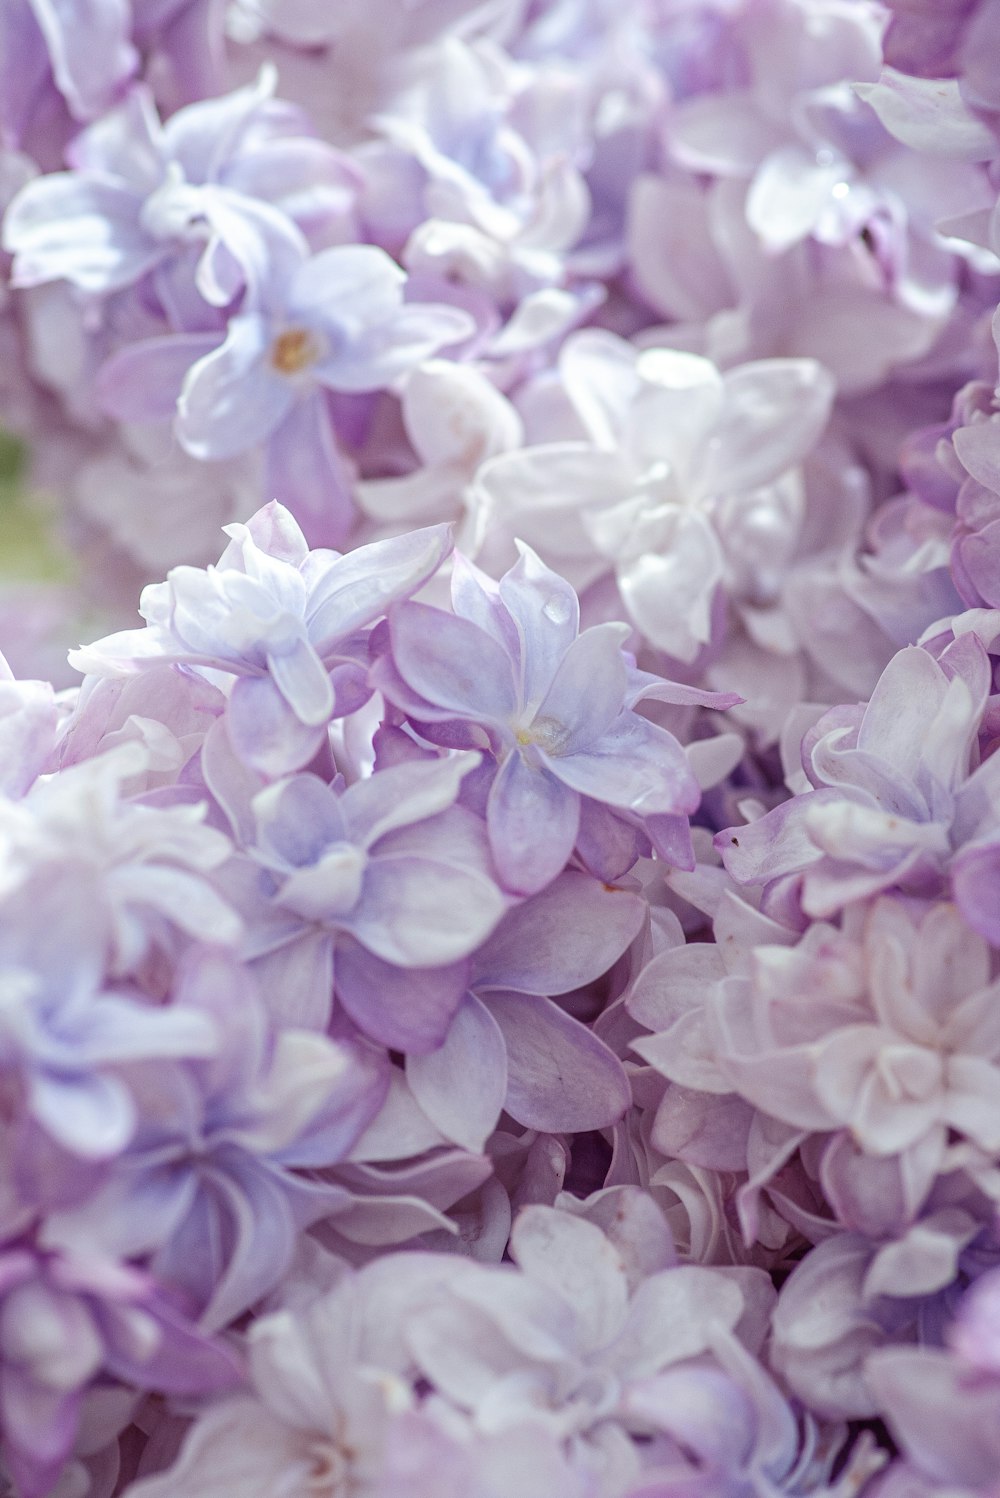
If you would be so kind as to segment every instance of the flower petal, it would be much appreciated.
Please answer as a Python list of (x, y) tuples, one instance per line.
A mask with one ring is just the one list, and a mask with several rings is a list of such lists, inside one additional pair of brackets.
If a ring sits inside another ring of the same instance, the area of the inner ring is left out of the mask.
[(520, 1124), (546, 1133), (576, 1132), (606, 1127), (621, 1118), (631, 1103), (631, 1092), (625, 1070), (616, 1056), (591, 1030), (572, 1018), (549, 999), (508, 992), (488, 994), (485, 1000), (505, 1039), (508, 1058), (508, 1087), (505, 1108)]

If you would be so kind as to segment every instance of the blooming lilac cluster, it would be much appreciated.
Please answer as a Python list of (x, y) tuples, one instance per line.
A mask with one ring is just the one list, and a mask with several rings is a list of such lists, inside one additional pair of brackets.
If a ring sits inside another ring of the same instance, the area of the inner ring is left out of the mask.
[(27, 1498), (997, 1498), (1000, 1436), (1000, 2), (969, 0), (0, 0), (0, 421), (29, 455), (21, 507), (61, 561), (57, 581), (0, 580), (0, 1495)]

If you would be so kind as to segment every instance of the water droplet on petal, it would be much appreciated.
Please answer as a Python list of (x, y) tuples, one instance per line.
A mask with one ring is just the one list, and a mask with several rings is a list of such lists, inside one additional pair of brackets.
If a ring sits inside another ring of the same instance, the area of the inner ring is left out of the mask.
[(554, 623), (559, 624), (565, 623), (570, 618), (571, 606), (569, 601), (564, 595), (552, 594), (543, 606), (542, 611), (545, 617)]

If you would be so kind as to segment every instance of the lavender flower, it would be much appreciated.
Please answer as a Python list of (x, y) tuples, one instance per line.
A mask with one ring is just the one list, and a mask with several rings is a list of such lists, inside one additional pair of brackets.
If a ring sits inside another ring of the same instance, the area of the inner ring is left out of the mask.
[(431, 738), (491, 747), (498, 769), (488, 797), (487, 820), (493, 857), (506, 887), (523, 894), (538, 891), (562, 870), (578, 838), (583, 796), (645, 819), (676, 818), (696, 809), (700, 791), (675, 738), (634, 711), (633, 705), (651, 692), (675, 701), (692, 699), (691, 690), (650, 679), (634, 680), (622, 649), (628, 626), (605, 624), (579, 632), (579, 605), (572, 588), (523, 544), (519, 561), (497, 585), (466, 563), (455, 570), (452, 615), (412, 602), (389, 610), (387, 649), (374, 668), (373, 682)]
[(145, 590), (141, 604), (148, 628), (124, 632), (71, 654), (76, 668), (104, 676), (128, 675), (165, 661), (232, 679), (225, 716), (235, 749), (249, 763), (275, 776), (307, 764), (324, 741), (327, 725), (335, 713), (352, 711), (364, 700), (365, 632), (392, 600), (416, 591), (436, 569), (450, 546), (446, 527), (434, 527), (348, 554), (310, 552), (296, 522), (281, 505), (271, 504), (247, 524), (226, 528), (232, 539), (215, 569), (176, 568), (164, 583)]

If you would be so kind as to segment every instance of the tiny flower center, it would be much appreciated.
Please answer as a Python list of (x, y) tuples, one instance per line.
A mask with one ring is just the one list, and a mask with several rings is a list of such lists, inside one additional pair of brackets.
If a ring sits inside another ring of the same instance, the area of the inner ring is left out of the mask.
[(290, 328), (281, 333), (274, 341), (271, 351), (271, 364), (278, 372), (285, 375), (294, 375), (316, 363), (320, 356), (321, 351), (318, 341), (306, 328)]
[(523, 747), (536, 745), (548, 754), (558, 754), (566, 738), (566, 726), (550, 717), (536, 718), (529, 726), (517, 729), (515, 735), (517, 743)]

